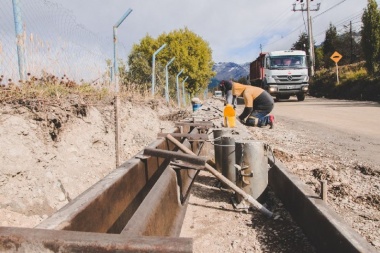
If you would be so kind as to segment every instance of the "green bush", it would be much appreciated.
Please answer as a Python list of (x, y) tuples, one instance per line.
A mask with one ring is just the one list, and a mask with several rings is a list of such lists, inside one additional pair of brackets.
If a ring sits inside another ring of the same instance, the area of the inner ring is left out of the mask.
[(380, 102), (380, 78), (372, 78), (368, 75), (363, 63), (349, 65), (339, 67), (339, 73), (340, 85), (337, 84), (336, 72), (335, 68), (321, 70), (317, 72), (310, 82), (310, 95), (317, 97), (323, 97), (335, 99), (365, 100), (370, 101), (376, 101)]

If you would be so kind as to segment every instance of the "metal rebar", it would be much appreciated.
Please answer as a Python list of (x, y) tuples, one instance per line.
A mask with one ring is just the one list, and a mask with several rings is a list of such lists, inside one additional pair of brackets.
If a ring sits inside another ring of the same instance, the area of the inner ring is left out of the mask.
[(143, 153), (144, 155), (148, 155), (165, 158), (169, 158), (169, 159), (173, 158), (191, 163), (191, 164), (200, 165), (205, 165), (207, 161), (207, 159), (203, 157), (193, 156), (195, 155), (184, 154), (179, 152), (163, 150), (151, 148), (145, 148)]

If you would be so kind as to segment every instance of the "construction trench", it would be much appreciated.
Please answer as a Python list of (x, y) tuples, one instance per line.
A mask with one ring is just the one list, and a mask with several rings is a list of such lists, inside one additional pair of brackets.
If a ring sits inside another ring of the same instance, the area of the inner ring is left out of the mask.
[(157, 139), (97, 183), (34, 228), (0, 227), (0, 252), (193, 252), (193, 238), (179, 238), (192, 187), (200, 171), (205, 170), (214, 175), (220, 182), (220, 187), (229, 188), (234, 191), (234, 206), (238, 209), (253, 208), (266, 219), (273, 219), (272, 212), (261, 204), (265, 199), (265, 194), (269, 189), (282, 201), (286, 208), (318, 252), (376, 252), (368, 242), (343, 221), (324, 201), (325, 195), (318, 196), (286, 168), (273, 154), (270, 147), (258, 140), (253, 140), (248, 132), (231, 128), (223, 127), (223, 114), (220, 109), (204, 104), (191, 117), (175, 123), (175, 128), (165, 133), (158, 133)]

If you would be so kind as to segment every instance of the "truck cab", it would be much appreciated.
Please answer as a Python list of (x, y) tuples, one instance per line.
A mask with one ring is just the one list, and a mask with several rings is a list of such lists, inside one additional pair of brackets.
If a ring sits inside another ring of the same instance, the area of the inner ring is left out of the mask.
[(262, 53), (255, 61), (251, 63), (250, 70), (250, 80), (252, 85), (260, 86), (278, 99), (289, 99), (289, 97), (293, 95), (297, 96), (298, 101), (303, 101), (308, 91), (309, 81), (306, 53), (304, 51), (296, 50), (287, 50), (283, 51), (275, 51), (267, 53)]

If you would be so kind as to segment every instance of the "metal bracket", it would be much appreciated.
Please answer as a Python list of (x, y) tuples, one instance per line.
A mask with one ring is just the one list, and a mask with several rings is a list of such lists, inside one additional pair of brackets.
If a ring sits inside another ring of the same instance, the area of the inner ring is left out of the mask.
[(146, 160), (151, 156), (147, 156), (142, 154), (139, 154), (135, 155), (135, 158), (142, 160)]
[(248, 185), (251, 183), (245, 179), (247, 178), (245, 177), (253, 177), (253, 172), (252, 172), (245, 174), (244, 171), (245, 170), (249, 168), (249, 166), (248, 165), (242, 166), (241, 166), (237, 164), (236, 164), (233, 166), (237, 169), (237, 173), (238, 175), (245, 184)]

